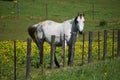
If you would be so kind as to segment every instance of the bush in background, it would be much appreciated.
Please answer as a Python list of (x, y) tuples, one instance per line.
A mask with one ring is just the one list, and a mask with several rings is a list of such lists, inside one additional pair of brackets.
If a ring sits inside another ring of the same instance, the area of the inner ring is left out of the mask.
[(107, 22), (105, 20), (101, 20), (103, 21), (100, 21), (99, 26), (103, 26), (107, 25)]

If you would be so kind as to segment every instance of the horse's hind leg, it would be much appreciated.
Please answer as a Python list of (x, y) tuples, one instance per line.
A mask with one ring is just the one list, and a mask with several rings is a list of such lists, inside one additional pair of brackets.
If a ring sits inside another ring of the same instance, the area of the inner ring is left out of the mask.
[[(54, 55), (54, 61), (57, 67), (60, 67), (59, 62), (57, 60), (55, 52), (56, 52), (55, 50)], [(55, 49), (56, 51), (56, 46)]]
[(43, 47), (44, 41), (45, 40), (41, 39), (37, 42), (39, 42), (38, 46), (39, 44), (39, 49), (40, 53), (39, 51), (40, 61), (40, 65), (43, 64), (43, 60), (44, 60), (43, 56), (44, 52), (43, 54)]
[(60, 66), (57, 60), (56, 55), (54, 52), (54, 60), (57, 67), (61, 67)]

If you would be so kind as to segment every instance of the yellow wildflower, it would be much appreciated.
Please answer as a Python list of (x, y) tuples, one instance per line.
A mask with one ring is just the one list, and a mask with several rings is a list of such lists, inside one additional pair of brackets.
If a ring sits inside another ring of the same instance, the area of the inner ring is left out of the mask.
[(15, 0), (13, 2), (14, 4), (18, 4), (16, 3), (19, 1)]

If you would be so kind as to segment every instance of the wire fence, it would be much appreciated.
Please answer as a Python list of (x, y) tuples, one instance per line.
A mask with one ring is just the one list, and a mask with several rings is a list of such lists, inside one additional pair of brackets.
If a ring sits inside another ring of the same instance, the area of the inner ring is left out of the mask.
[[(70, 47), (70, 51), (67, 52), (70, 53), (69, 57), (73, 57), (69, 59), (70, 63), (69, 66), (85, 64), (93, 62), (98, 60), (102, 60), (105, 61), (107, 59), (114, 59), (116, 57), (120, 57), (120, 30), (113, 30), (113, 32), (111, 34), (107, 32), (109, 31), (104, 30), (103, 34), (100, 34), (103, 32), (98, 32), (98, 34), (95, 41), (93, 38), (95, 38), (94, 33), (95, 32), (89, 32), (87, 35), (86, 33), (81, 36), (83, 36), (81, 40), (81, 44), (78, 44), (77, 47), (78, 47), (77, 50), (75, 45), (73, 45)], [(7, 54), (11, 51), (7, 50), (7, 51), (5, 54), (4, 51), (0, 51), (3, 52), (0, 54), (4, 53), (3, 56), (0, 56), (0, 62), (1, 60), (0, 68), (0, 72), (1, 80), (4, 79), (8, 79), (12, 80), (14, 77), (14, 80), (15, 80), (19, 77), (18, 76), (20, 77), (21, 71), (24, 75), (24, 76), (21, 76), (25, 78), (25, 76), (26, 74), (26, 79), (28, 79), (32, 77), (31, 73), (32, 69), (31, 66), (33, 62), (33, 61), (31, 62), (32, 59), (31, 54), (32, 56), (31, 51), (33, 48), (32, 44), (31, 39), (27, 39), (27, 43), (26, 43), (25, 47), (27, 46), (26, 50), (27, 48), (26, 52), (22, 52), (23, 54), (21, 55), (21, 53), (18, 42), (16, 45), (17, 40), (11, 43), (14, 44), (13, 50), (14, 54)], [(52, 65), (49, 65), (51, 69), (54, 69), (54, 60), (55, 46), (54, 41), (53, 42), (52, 40), (53, 44), (51, 44), (51, 52), (49, 52), (51, 57), (48, 57), (52, 59), (45, 58), (44, 59), (43, 61), (45, 61), (45, 59), (47, 59), (50, 61), (48, 62)], [(62, 56), (65, 60), (64, 65), (65, 68), (66, 64), (66, 54), (67, 54), (64, 49), (63, 49), (62, 53), (64, 53), (64, 55)], [(40, 73), (44, 73), (44, 70), (42, 69), (47, 68), (43, 66), (45, 65), (43, 64), (40, 71), (42, 72)], [(88, 34), (88, 39), (86, 44), (86, 39), (85, 39)], [(12, 62), (10, 62), (10, 60), (5, 59), (8, 57), (8, 59), (12, 59)], [(26, 69), (24, 66), (22, 69), (22, 67), (25, 63), (26, 65)], [(21, 57), (22, 59), (20, 62), (19, 59)], [(7, 44), (6, 41), (3, 45)], [(5, 60), (7, 63), (3, 63)], [(5, 65), (8, 63), (9, 62), (9, 65)], [(94, 43), (98, 43), (96, 44), (94, 46)], [(22, 49), (24, 49), (23, 47), (25, 46), (22, 46)], [(80, 50), (81, 50), (81, 52), (77, 52)], [(24, 74), (23, 71), (20, 70), (24, 70)], [(55, 40), (55, 36), (54, 39), (52, 39)], [(23, 56), (24, 54), (25, 56), (25, 57)], [(47, 55), (43, 56), (45, 57)], [(17, 68), (20, 67), (21, 66), (21, 68)], [(87, 43), (87, 48), (86, 46)], [(65, 48), (64, 46), (62, 47)], [(8, 44), (7, 46), (9, 46)], [(34, 59), (36, 59), (35, 57)], [(73, 41), (74, 43), (74, 40)], [(11, 49), (12, 51), (12, 48)], [(46, 50), (47, 52), (47, 49)], [(78, 54), (79, 53), (81, 54)], [(79, 56), (80, 55), (82, 56)], [(18, 62), (19, 60), (19, 63)]]

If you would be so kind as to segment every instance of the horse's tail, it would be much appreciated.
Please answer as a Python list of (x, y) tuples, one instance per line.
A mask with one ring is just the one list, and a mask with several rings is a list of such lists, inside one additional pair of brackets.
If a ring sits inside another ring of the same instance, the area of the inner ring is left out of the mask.
[(40, 64), (43, 64), (43, 54), (41, 54), (42, 47), (41, 44), (40, 40), (35, 36), (35, 33), (37, 29), (37, 27), (33, 25), (34, 26), (30, 26), (28, 29), (28, 32), (30, 36), (36, 44), (38, 48), (40, 51)]
[(37, 42), (35, 35), (35, 34), (37, 27), (33, 26), (29, 26), (31, 27), (28, 27), (28, 32), (30, 36), (34, 41), (36, 44)]

